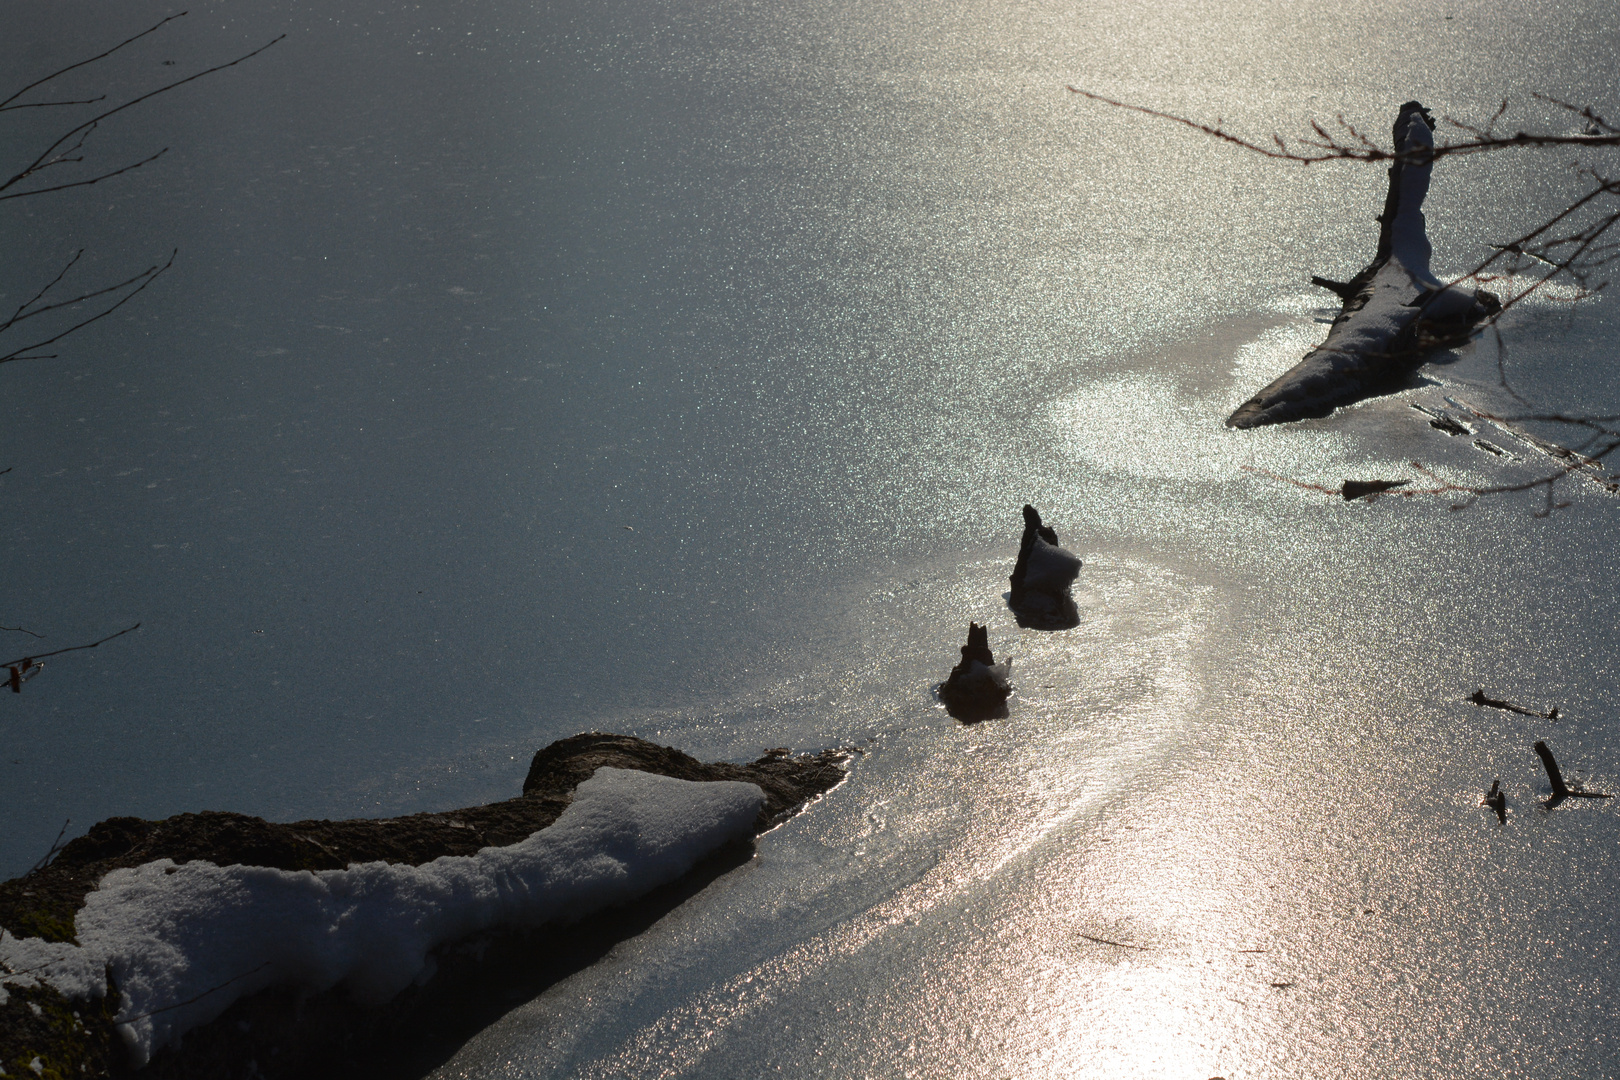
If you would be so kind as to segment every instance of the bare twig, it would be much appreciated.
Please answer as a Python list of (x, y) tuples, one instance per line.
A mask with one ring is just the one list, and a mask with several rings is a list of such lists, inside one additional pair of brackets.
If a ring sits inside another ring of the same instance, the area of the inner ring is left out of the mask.
[(96, 648), (100, 645), (134, 631), (143, 624), (138, 621), (136, 624), (91, 643), (73, 646), (42, 653), (38, 653), (10, 661), (0, 662), (0, 666), (9, 667), (16, 665), (30, 663), (46, 658), (71, 652)]
[(44, 868), (63, 847), (62, 838), (71, 823), (71, 819), (67, 819), (46, 854), (27, 871), (24, 876), (30, 875)]
[[(0, 184), (0, 200), (25, 197), (94, 184), (147, 164), (166, 152), (166, 148), (143, 160), (101, 174), (90, 179), (19, 191), (7, 190), (55, 165), (82, 160), (73, 156), (102, 121), (145, 101), (216, 72), (232, 67), (257, 55), (285, 38), (287, 34), (282, 34), (256, 49), (234, 59), (174, 81), (135, 97), (80, 123), (59, 136), (16, 174)], [(170, 21), (166, 20), (128, 41), (133, 41)], [(31, 85), (19, 94), (56, 76), (52, 75)]]
[(84, 249), (80, 249), (57, 276), (31, 299), (18, 308), (13, 315), (0, 325), (1, 333), (18, 323), (41, 314), (64, 308), (114, 292), (132, 285), (146, 277), (160, 271), (154, 266), (122, 282), (76, 296), (71, 299), (59, 301), (33, 308), (67, 273), (83, 254)]
[(28, 108), (45, 108), (65, 106), (93, 104), (106, 99), (106, 95), (104, 94), (93, 98), (18, 104), (0, 107), (0, 111), (10, 111)]
[[(147, 158), (97, 176), (91, 179), (3, 195), (0, 195), (0, 201), (91, 185), (95, 184), (141, 167), (154, 161), (166, 154), (169, 149), (165, 147)], [(48, 162), (45, 167), (58, 164), (82, 161), (82, 158), (61, 156)], [(88, 137), (88, 130), (84, 137)]]
[(75, 69), (94, 63), (109, 56), (141, 38), (153, 33), (175, 19), (185, 16), (189, 12), (184, 11), (167, 17), (145, 30), (128, 38), (97, 56), (72, 64), (27, 85), (0, 102), (0, 111), (21, 107), (13, 105), (16, 100), (30, 91)]
[(24, 318), (27, 309), (44, 297), (53, 287), (61, 281), (83, 255), (85, 249), (81, 248), (71, 257), (58, 275), (43, 287), (31, 298), (18, 307), (16, 311), (4, 324), (0, 324), (0, 332)]
[(1118, 100), (1070, 85), (1068, 91), (1104, 104), (1179, 124), (1262, 156), (1303, 165), (1334, 161), (1369, 162), (1416, 161), (1430, 162), (1448, 156), (1487, 153), (1510, 148), (1543, 147), (1597, 147), (1620, 146), (1620, 132), (1599, 135), (1539, 134), (1518, 131), (1510, 135), (1496, 135), (1493, 129), (1474, 126), (1446, 117), (1446, 122), (1474, 137), (1465, 140), (1400, 153), (1380, 147), (1340, 115), (1335, 121), (1341, 135), (1331, 131), (1319, 121), (1310, 121), (1315, 138), (1298, 139), (1292, 144), (1275, 133), (1267, 145), (1228, 132), (1219, 118), (1212, 125), (1171, 113)]
[(119, 285), (89, 293), (62, 306), (109, 293), (134, 285), (132, 289), (117, 301), (95, 315), (85, 318), (64, 330), (26, 346), (0, 354), (0, 364), (19, 360), (50, 359), (55, 355), (28, 355), (34, 350), (48, 346), (89, 325), (109, 315), (142, 291), (172, 266), (178, 251), (174, 248), (165, 264), (150, 267)]

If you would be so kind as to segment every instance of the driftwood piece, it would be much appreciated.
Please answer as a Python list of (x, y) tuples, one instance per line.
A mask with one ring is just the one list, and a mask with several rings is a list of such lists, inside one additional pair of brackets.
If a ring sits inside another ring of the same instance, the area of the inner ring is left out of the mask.
[(1557, 720), (1560, 716), (1559, 711), (1556, 706), (1545, 712), (1539, 712), (1519, 706), (1507, 701), (1490, 697), (1485, 694), (1483, 688), (1478, 688), (1467, 700), (1478, 706), (1498, 709), (1526, 716), (1550, 720)]
[(1550, 783), (1552, 794), (1546, 805), (1550, 808), (1569, 798), (1612, 798), (1612, 795), (1598, 792), (1587, 792), (1577, 784), (1571, 785), (1566, 782), (1550, 750), (1544, 741), (1537, 741), (1534, 745), (1534, 749), (1543, 764)]
[(1494, 781), (1490, 790), (1482, 800), (1481, 805), (1491, 808), (1495, 813), (1501, 825), (1506, 823), (1506, 800), (1505, 793), (1500, 790), (1501, 783), (1499, 778)]
[(1420, 102), (1402, 104), (1393, 128), (1396, 157), (1389, 171), (1389, 182), (1374, 260), (1347, 283), (1314, 276), (1311, 282), (1341, 298), (1342, 306), (1325, 341), (1286, 373), (1237, 408), (1226, 421), (1228, 427), (1247, 428), (1326, 416), (1337, 408), (1396, 388), (1431, 350), (1465, 342), (1477, 324), (1502, 310), (1500, 300), (1489, 292), (1442, 283), (1430, 272), (1431, 249), (1421, 208), (1427, 192), (1432, 164), (1433, 122)]

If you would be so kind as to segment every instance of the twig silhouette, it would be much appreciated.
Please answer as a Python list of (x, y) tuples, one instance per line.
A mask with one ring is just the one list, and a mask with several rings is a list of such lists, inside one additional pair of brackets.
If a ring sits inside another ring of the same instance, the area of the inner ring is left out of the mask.
[(24, 876), (30, 875), (44, 868), (51, 860), (64, 846), (61, 841), (71, 823), (71, 819), (67, 819), (50, 847), (44, 856), (27, 871)]
[[(167, 152), (167, 147), (147, 158), (87, 179), (16, 191), (9, 190), (24, 181), (58, 165), (82, 162), (82, 156), (77, 156), (86, 141), (102, 122), (136, 105), (211, 74), (237, 65), (259, 54), (285, 38), (287, 34), (282, 34), (256, 49), (234, 59), (171, 82), (105, 110), (67, 130), (42, 150), (17, 173), (0, 184), (0, 201), (92, 185), (148, 164)], [(169, 16), (147, 30), (130, 38), (99, 56), (63, 69), (33, 83), (6, 100), (3, 106), (11, 106), (22, 94), (69, 71), (105, 57), (180, 16)]]
[[(66, 329), (25, 346), (0, 354), (0, 364), (23, 360), (55, 358), (56, 354), (31, 354), (34, 350), (46, 347), (109, 315), (142, 291), (160, 276), (171, 268), (179, 250), (174, 248), (166, 262), (161, 265), (155, 265), (119, 284), (84, 294), (79, 297), (22, 314), (21, 310), (0, 327), (2, 332), (24, 319), (43, 312), (67, 306), (133, 286), (115, 302), (96, 314), (83, 318)], [(52, 286), (48, 286), (36, 296), (35, 301)], [(69, 267), (78, 259), (76, 254)], [(24, 308), (35, 302), (31, 300)]]
[(147, 29), (128, 38), (102, 53), (58, 70), (25, 86), (0, 102), (0, 111), (23, 107), (12, 104), (30, 91), (71, 71), (102, 60), (137, 40), (157, 31), (169, 22), (186, 15), (188, 12), (183, 11), (165, 18)]
[(101, 644), (129, 633), (139, 628), (142, 624), (138, 622), (132, 626), (91, 643), (67, 647), (43, 653), (39, 653), (0, 663), (0, 667), (5, 667), (9, 674), (6, 683), (14, 693), (20, 693), (22, 683), (30, 680), (42, 670), (44, 665), (40, 661), (46, 658), (71, 652), (96, 648)]

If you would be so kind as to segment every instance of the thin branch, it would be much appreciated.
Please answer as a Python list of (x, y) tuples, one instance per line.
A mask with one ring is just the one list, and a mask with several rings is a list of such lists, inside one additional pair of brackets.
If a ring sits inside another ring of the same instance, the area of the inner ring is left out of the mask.
[(62, 838), (71, 823), (71, 819), (67, 819), (46, 854), (24, 874), (25, 877), (31, 875), (45, 867), (51, 860), (63, 847)]
[[(1503, 494), (1548, 488), (1572, 473), (1589, 467), (1620, 448), (1620, 438), (1595, 454), (1582, 457), (1546, 476), (1518, 483), (1486, 486), (1458, 484), (1448, 481), (1417, 461), (1410, 462), (1411, 467), (1421, 474), (1436, 482), (1435, 486), (1426, 488), (1401, 488), (1397, 490), (1384, 490), (1378, 493), (1406, 498), (1447, 494), (1463, 494), (1471, 497), (1468, 502), (1453, 509), (1463, 509), (1479, 496)], [(1251, 465), (1242, 465), (1240, 469), (1307, 490), (1343, 497), (1343, 488), (1331, 488), (1324, 485), (1303, 481)], [(1561, 504), (1553, 509), (1560, 509), (1569, 504)]]
[(34, 663), (42, 659), (70, 652), (96, 648), (100, 645), (138, 629), (142, 624), (138, 622), (132, 626), (91, 643), (63, 648), (43, 653), (38, 653), (1, 663), (0, 666), (9, 667)]
[(1620, 146), (1620, 132), (1607, 135), (1548, 135), (1517, 132), (1507, 137), (1445, 117), (1448, 123), (1475, 136), (1469, 140), (1400, 152), (1382, 149), (1340, 115), (1338, 124), (1348, 137), (1344, 142), (1316, 121), (1310, 123), (1316, 139), (1297, 139), (1295, 145), (1306, 150), (1293, 149), (1280, 135), (1273, 135), (1269, 146), (1227, 132), (1219, 119), (1212, 125), (1174, 114), (1106, 97), (1071, 85), (1066, 88), (1075, 94), (1115, 107), (1176, 123), (1266, 157), (1306, 165), (1329, 161), (1381, 162), (1386, 161), (1432, 161), (1448, 156), (1492, 152), (1508, 148), (1577, 146), (1584, 147)]
[(257, 967), (226, 980), (200, 993), (189, 999), (120, 1020), (115, 1020), (116, 1024), (130, 1024), (149, 1017), (194, 1003), (211, 994), (233, 983), (249, 977), (271, 965), (272, 961), (266, 961)]
[(101, 60), (139, 39), (153, 33), (175, 19), (185, 16), (189, 12), (183, 11), (163, 19), (147, 29), (127, 39), (98, 55), (65, 67), (22, 88), (0, 103), (0, 111), (18, 107), (11, 104), (31, 90), (73, 70)]
[(0, 332), (12, 325), (23, 317), (23, 313), (29, 307), (40, 300), (52, 288), (61, 281), (83, 255), (85, 249), (80, 248), (71, 258), (54, 279), (42, 288), (31, 298), (19, 307), (12, 317), (0, 326)]
[(160, 267), (154, 266), (130, 279), (125, 285), (138, 280), (142, 282), (112, 305), (99, 313), (84, 320), (53, 336), (5, 354), (0, 354), (0, 364), (19, 360), (48, 359), (53, 357), (41, 355), (26, 355), (35, 349), (47, 346), (109, 315), (142, 291), (171, 267), (177, 255), (177, 249), (173, 249), (167, 262)]
[(45, 640), (45, 635), (39, 634), (20, 626), (12, 627), (0, 626), (0, 631), (21, 632), (40, 640)]
[(1589, 124), (1610, 132), (1620, 133), (1620, 129), (1609, 123), (1600, 115), (1594, 112), (1591, 106), (1577, 106), (1550, 95), (1539, 92), (1534, 92), (1533, 97), (1571, 112), (1588, 120)]
[(1299, 157), (1289, 151), (1280, 136), (1272, 136), (1277, 148), (1259, 145), (1225, 131), (1218, 121), (1212, 126), (1173, 114), (1121, 101), (1069, 85), (1067, 89), (1073, 93), (1115, 107), (1176, 123), (1267, 157), (1280, 160), (1301, 161)]
[(0, 107), (0, 111), (11, 111), (29, 108), (43, 108), (91, 104), (105, 100), (106, 94), (89, 99), (67, 100), (20, 104)]
[[(52, 143), (22, 171), (0, 185), (0, 193), (55, 162), (58, 149), (79, 135), (78, 145), (99, 122), (149, 99), (211, 74), (231, 67), (255, 56), (287, 37), (284, 33), (264, 45), (235, 59), (175, 81), (136, 97), (111, 109), (107, 110), (71, 129)], [(28, 195), (37, 194), (61, 188), (48, 188), (19, 193)], [(123, 168), (119, 172), (138, 167), (143, 162)]]
[[(0, 201), (42, 194), (95, 184), (141, 167), (156, 160), (168, 152), (166, 147), (148, 158), (97, 176), (91, 179), (0, 195)], [(54, 160), (47, 165), (60, 163), (60, 161), (77, 161), (83, 159), (73, 158), (64, 158), (59, 161)]]
[(0, 333), (17, 323), (41, 314), (67, 307), (123, 289), (151, 274), (157, 269), (155, 265), (122, 282), (85, 293), (74, 298), (49, 304), (23, 314), (19, 308), (19, 313), (0, 325)]

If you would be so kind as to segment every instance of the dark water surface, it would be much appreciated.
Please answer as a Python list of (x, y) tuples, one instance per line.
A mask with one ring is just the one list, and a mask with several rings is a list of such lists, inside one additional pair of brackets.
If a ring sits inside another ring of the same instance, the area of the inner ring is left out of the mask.
[[(76, 96), (156, 84), (289, 34), (257, 59), (132, 110), (89, 144), (111, 164), (173, 148), (152, 166), (77, 192), (4, 203), (0, 302), (20, 303), (82, 245), (79, 282), (114, 281), (180, 248), (174, 269), (117, 314), (61, 343), (61, 358), (0, 369), (0, 456), (10, 577), (0, 616), (68, 645), (141, 620), (137, 635), (53, 663), (0, 713), (0, 870), (20, 873), (46, 849), (62, 822), (223, 807), (285, 819), (443, 809), (514, 794), (535, 748), (582, 729), (625, 730), (717, 759), (861, 743), (853, 781), (760, 843), (759, 855), (598, 964), (515, 1010), (445, 1065), (443, 1076), (1607, 1076), (1620, 1068), (1612, 1038), (1620, 827), (1608, 803), (1539, 809), (1547, 788), (1528, 746), (1547, 738), (1572, 774), (1620, 790), (1613, 498), (1573, 483), (1550, 519), (1525, 495), (1451, 512), (1444, 497), (1345, 504), (1251, 470), (1320, 483), (1411, 474), (1411, 460), (1474, 484), (1532, 475), (1533, 456), (1505, 462), (1432, 430), (1407, 401), (1506, 407), (1490, 341), (1430, 364), (1425, 387), (1288, 429), (1227, 432), (1223, 416), (1323, 337), (1329, 302), (1308, 276), (1348, 277), (1370, 254), (1383, 180), (1376, 168), (1274, 166), (1186, 131), (1076, 99), (1065, 83), (1211, 119), (1259, 137), (1337, 115), (1381, 136), (1404, 99), (1476, 120), (1511, 95), (1516, 124), (1563, 124), (1532, 90), (1617, 111), (1615, 13), (1606, 5), (662, 3), (510, 4), (206, 6), (62, 89)], [(1444, 162), (1427, 205), (1439, 274), (1460, 271), (1581, 188), (1555, 156)], [(1614, 304), (1553, 298), (1519, 307), (1505, 323), (1506, 365), (1519, 387), (1550, 406), (1615, 411)], [(170, 14), (169, 7), (0, 3), (0, 68), (20, 84)], [(1017, 630), (1000, 602), (1027, 500), (1084, 556), (1080, 628), (1060, 636)], [(1008, 720), (962, 729), (931, 702), (970, 618), (986, 621), (1020, 688)], [(1477, 709), (1463, 699), (1477, 687), (1563, 712), (1557, 724)], [(55, 117), (30, 109), (4, 135), (9, 160)], [(1496, 776), (1510, 794), (1505, 828), (1476, 804)]]

